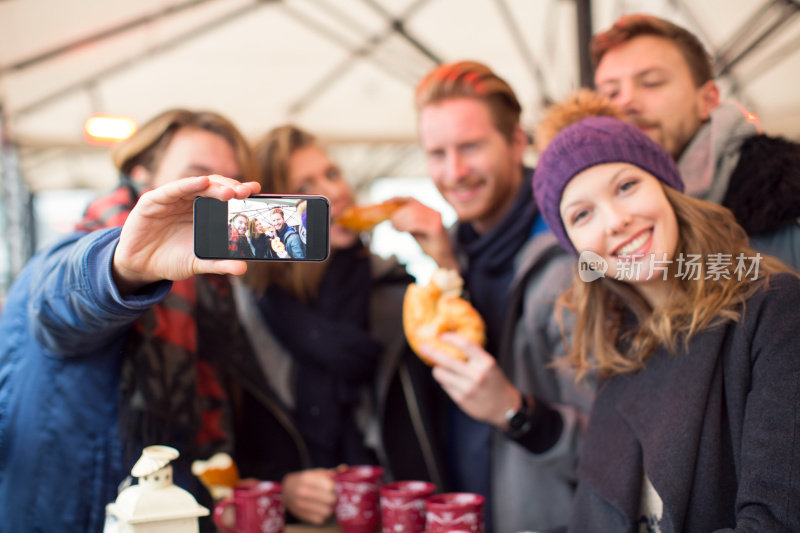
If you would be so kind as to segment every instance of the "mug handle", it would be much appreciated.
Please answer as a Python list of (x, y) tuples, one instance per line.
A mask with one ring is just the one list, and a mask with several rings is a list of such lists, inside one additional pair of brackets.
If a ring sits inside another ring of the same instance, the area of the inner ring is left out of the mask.
[(222, 530), (227, 533), (236, 533), (235, 529), (231, 529), (226, 526), (222, 521), (222, 515), (226, 508), (230, 506), (234, 505), (234, 501), (229, 498), (221, 501), (215, 506), (213, 514), (213, 520), (216, 526)]

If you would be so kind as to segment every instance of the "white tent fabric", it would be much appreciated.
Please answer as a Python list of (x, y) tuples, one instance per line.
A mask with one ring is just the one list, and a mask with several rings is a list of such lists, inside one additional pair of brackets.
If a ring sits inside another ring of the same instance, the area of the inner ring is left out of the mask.
[[(171, 106), (215, 110), (230, 118), (253, 141), (272, 127), (290, 120), (330, 142), (332, 153), (364, 201), (368, 189), (408, 193), (412, 182), (424, 182), (425, 168), (416, 140), (413, 89), (420, 78), (437, 63), (471, 59), (487, 63), (514, 87), (524, 107), (523, 126), (532, 129), (547, 102), (561, 99), (592, 75), (579, 59), (589, 34), (606, 29), (622, 14), (642, 12), (661, 16), (689, 28), (701, 38), (717, 61), (723, 95), (737, 99), (759, 116), (766, 132), (800, 139), (800, 0), (399, 0), (0, 0), (0, 234), (0, 307), (8, 285), (37, 247), (72, 227), (81, 202), (113, 187), (118, 180), (107, 150), (85, 144), (83, 123), (94, 112), (127, 115), (142, 123)], [(400, 253), (404, 235), (376, 236), (374, 241), (393, 245), (383, 253)], [(407, 244), (409, 269), (425, 260), (413, 242)]]
[(800, 6), (796, 0), (640, 0), (136, 0), (0, 0), (0, 103), (7, 139), (19, 148), (20, 173), (32, 191), (76, 187), (109, 188), (116, 179), (105, 149), (86, 147), (82, 135), (83, 122), (93, 111), (128, 115), (141, 122), (172, 106), (217, 110), (230, 118), (253, 140), (278, 123), (292, 121), (335, 143), (337, 154), (356, 185), (380, 176), (425, 174), (415, 143), (414, 84), (435, 62), (474, 59), (487, 63), (510, 82), (523, 101), (525, 125), (533, 126), (547, 100), (558, 100), (580, 85), (576, 13), (580, 4), (591, 5), (593, 32), (606, 28), (622, 13), (647, 12), (668, 18), (695, 31), (723, 65), (735, 60), (723, 82), (723, 94), (735, 97), (759, 116), (766, 131), (800, 139), (800, 104), (795, 87), (800, 86)]

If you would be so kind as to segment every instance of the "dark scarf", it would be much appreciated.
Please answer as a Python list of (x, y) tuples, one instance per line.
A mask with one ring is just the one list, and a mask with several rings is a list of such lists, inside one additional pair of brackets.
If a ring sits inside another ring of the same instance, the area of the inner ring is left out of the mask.
[(374, 463), (375, 459), (363, 444), (363, 438), (355, 423), (354, 412), (360, 403), (362, 387), (373, 379), (378, 360), (383, 350), (381, 343), (370, 336), (368, 329), (371, 277), (368, 253), (359, 245), (335, 253), (323, 278), (316, 299), (309, 305), (303, 304), (287, 291), (275, 285), (270, 286), (258, 303), (261, 312), (276, 337), (292, 356), (296, 366), (294, 421), (307, 443), (314, 467), (332, 467), (344, 462), (352, 464)]
[[(121, 374), (119, 415), (120, 433), (127, 464), (139, 457), (143, 445), (164, 444), (177, 448), (187, 463), (196, 458), (206, 458), (217, 452), (232, 452), (232, 441), (230, 413), (225, 393), (218, 379), (215, 360), (216, 354), (229, 353), (236, 345), (236, 317), (231, 288), (225, 276), (203, 275), (174, 283), (167, 297), (138, 318), (126, 345)], [(122, 225), (143, 190), (124, 176), (120, 186), (108, 195), (90, 203), (77, 230), (88, 231)], [(232, 324), (229, 328), (220, 324)]]
[(478, 235), (469, 223), (460, 223), (456, 229), (456, 238), (460, 253), (466, 255), (468, 265), (465, 272), (465, 288), (471, 301), (487, 323), (487, 348), (490, 354), (497, 355), (508, 298), (508, 289), (514, 274), (515, 260), (517, 254), (530, 237), (531, 231), (538, 211), (532, 193), (532, 170), (525, 168), (523, 176), (523, 181), (516, 199), (509, 212), (499, 225), (484, 235)]

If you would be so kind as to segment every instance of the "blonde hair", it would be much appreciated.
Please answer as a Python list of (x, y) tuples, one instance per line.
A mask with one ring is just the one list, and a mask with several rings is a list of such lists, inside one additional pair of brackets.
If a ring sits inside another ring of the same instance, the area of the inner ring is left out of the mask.
[[(248, 230), (252, 236), (256, 237), (265, 233), (264, 231), (263, 224), (260, 219), (255, 216), (249, 220)], [(257, 224), (260, 224), (262, 227), (262, 231), (257, 231)]]
[(134, 167), (141, 166), (152, 172), (157, 169), (171, 141), (178, 130), (184, 128), (190, 128), (202, 130), (218, 135), (227, 141), (234, 150), (243, 180), (250, 180), (255, 176), (255, 166), (249, 145), (237, 128), (226, 118), (216, 113), (208, 111), (197, 112), (184, 109), (176, 108), (161, 113), (146, 123), (129, 138), (115, 146), (112, 152), (112, 160), (117, 169), (124, 174), (129, 174)]
[[(266, 193), (289, 193), (290, 158), (297, 150), (311, 146), (320, 146), (315, 136), (293, 125), (289, 124), (273, 128), (255, 146), (254, 152), (258, 170), (257, 179), (261, 185), (261, 192)], [(318, 286), (327, 267), (327, 263), (285, 262), (268, 262), (264, 263), (251, 263), (243, 277), (244, 282), (258, 294), (262, 294), (270, 284), (276, 284), (291, 292), (302, 302), (307, 302), (316, 296)]]
[(438, 104), (445, 100), (457, 98), (471, 98), (484, 102), (489, 108), (495, 128), (511, 143), (519, 123), (521, 106), (514, 92), (507, 82), (498, 76), (484, 64), (472, 61), (462, 61), (441, 65), (430, 72), (418, 83), (415, 96), (416, 107), (418, 112), (427, 106)]
[[(576, 319), (567, 353), (567, 361), (576, 368), (579, 379), (592, 372), (605, 377), (641, 370), (657, 346), (664, 345), (673, 353), (681, 342), (686, 347), (693, 335), (721, 323), (738, 320), (745, 301), (758, 287), (758, 281), (729, 272), (729, 279), (708, 277), (705, 262), (699, 264), (698, 280), (678, 277), (674, 260), (668, 269), (666, 283), (672, 283), (669, 299), (663, 307), (655, 310), (627, 283), (606, 278), (590, 282), (582, 282), (576, 274), (573, 285), (558, 301), (557, 312), (563, 328), (563, 314), (566, 309), (575, 313)], [(746, 273), (757, 267), (760, 279), (768, 282), (770, 274), (792, 271), (775, 258), (764, 256), (757, 262), (757, 252), (750, 248), (746, 234), (727, 208), (685, 195), (667, 186), (662, 185), (678, 222), (679, 237), (675, 255), (707, 257), (712, 254), (725, 253), (736, 263), (741, 256)], [(622, 322), (635, 319), (634, 328), (623, 328)]]

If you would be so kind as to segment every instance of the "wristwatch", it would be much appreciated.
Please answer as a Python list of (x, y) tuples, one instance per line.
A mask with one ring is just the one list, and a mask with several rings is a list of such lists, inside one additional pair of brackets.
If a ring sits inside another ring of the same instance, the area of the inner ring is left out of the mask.
[(528, 402), (525, 395), (521, 393), (521, 402), (519, 408), (515, 410), (512, 408), (505, 412), (505, 416), (508, 428), (506, 432), (512, 439), (517, 439), (525, 435), (531, 428), (531, 414)]

